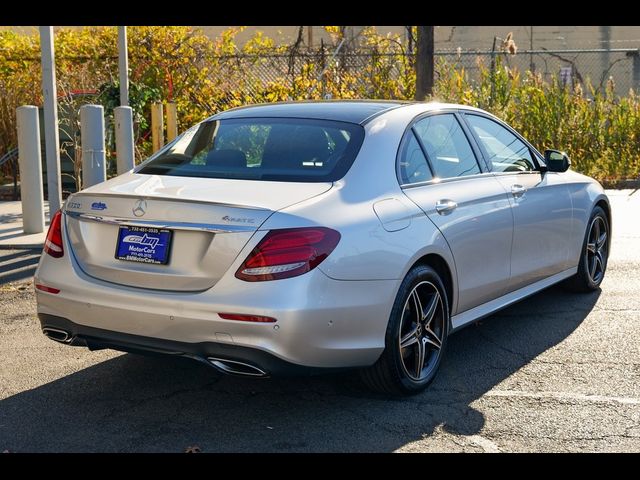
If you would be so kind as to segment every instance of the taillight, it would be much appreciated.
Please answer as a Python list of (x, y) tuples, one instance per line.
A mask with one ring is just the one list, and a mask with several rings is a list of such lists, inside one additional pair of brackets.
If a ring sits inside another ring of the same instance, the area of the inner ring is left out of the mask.
[(62, 238), (61, 221), (62, 216), (61, 211), (57, 211), (52, 219), (44, 244), (44, 251), (53, 257), (58, 258), (62, 257), (64, 254)]
[(340, 235), (337, 231), (323, 227), (307, 227), (303, 228), (281, 229), (270, 231), (253, 250), (236, 272), (236, 278), (247, 281), (267, 281), (294, 277), (305, 273), (315, 268), (334, 250), (340, 239)]

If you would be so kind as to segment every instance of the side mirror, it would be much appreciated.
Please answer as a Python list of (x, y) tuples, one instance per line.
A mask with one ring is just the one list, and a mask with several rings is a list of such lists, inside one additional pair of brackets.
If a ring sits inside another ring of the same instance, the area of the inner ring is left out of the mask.
[(569, 168), (571, 166), (571, 162), (569, 158), (566, 153), (556, 150), (547, 149), (545, 152), (545, 161), (548, 171), (553, 172), (566, 172)]

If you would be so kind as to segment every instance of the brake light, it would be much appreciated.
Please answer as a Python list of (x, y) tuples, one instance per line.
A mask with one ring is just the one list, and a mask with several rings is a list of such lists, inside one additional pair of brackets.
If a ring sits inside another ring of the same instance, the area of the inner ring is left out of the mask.
[(61, 226), (61, 220), (62, 216), (61, 211), (57, 211), (52, 219), (44, 244), (44, 251), (55, 258), (59, 258), (64, 255)]
[(317, 267), (334, 250), (340, 239), (340, 232), (324, 227), (306, 227), (304, 228), (280, 229), (270, 231), (252, 251), (236, 272), (236, 278), (247, 281), (267, 281), (294, 277), (305, 273)]

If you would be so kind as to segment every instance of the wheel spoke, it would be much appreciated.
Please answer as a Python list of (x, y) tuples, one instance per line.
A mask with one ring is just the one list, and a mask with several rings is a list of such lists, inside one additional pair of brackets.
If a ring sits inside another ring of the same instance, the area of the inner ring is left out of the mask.
[(431, 297), (424, 312), (423, 320), (425, 326), (430, 325), (432, 321), (435, 316), (440, 299), (439, 293), (435, 292)]
[[(596, 272), (603, 272), (604, 270), (604, 263), (603, 258), (601, 252), (598, 252), (595, 256), (594, 276)], [(592, 277), (593, 280), (595, 280), (595, 277)], [(599, 268), (598, 270), (598, 266), (599, 264)]]
[(431, 328), (426, 328), (425, 331), (425, 336), (424, 338), (426, 341), (428, 343), (438, 350), (441, 349), (442, 343), (441, 339), (438, 336)]
[(605, 231), (603, 231), (599, 237), (597, 241), (597, 249), (600, 250), (603, 248), (606, 242), (607, 238), (607, 232)]
[(596, 219), (593, 226), (593, 235), (594, 241), (598, 241), (597, 240), (600, 236), (600, 223), (598, 218), (596, 218)]
[(597, 245), (594, 241), (594, 243), (588, 243), (587, 246), (587, 251), (593, 254), (595, 254), (597, 249)]
[(410, 332), (409, 332), (401, 338), (400, 345), (402, 349), (406, 348), (418, 341), (417, 332), (417, 324), (416, 326), (412, 328)]
[(417, 289), (418, 288), (414, 289), (411, 295), (414, 306), (415, 313), (416, 317), (416, 323), (420, 323), (423, 319), (423, 315), (424, 315), (422, 304), (419, 297)]
[(415, 374), (416, 378), (420, 378), (422, 370), (424, 366), (425, 355), (426, 351), (426, 339), (422, 337), (421, 341), (417, 341), (416, 357)]

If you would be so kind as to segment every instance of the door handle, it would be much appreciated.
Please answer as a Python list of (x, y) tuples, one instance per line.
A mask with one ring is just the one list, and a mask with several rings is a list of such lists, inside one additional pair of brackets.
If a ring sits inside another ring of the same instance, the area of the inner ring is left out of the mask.
[(525, 194), (527, 189), (523, 186), (519, 184), (515, 184), (511, 186), (511, 194), (516, 198), (521, 198)]
[(443, 199), (436, 202), (436, 209), (437, 213), (441, 215), (445, 215), (450, 213), (458, 207), (457, 203), (452, 200), (447, 199)]

